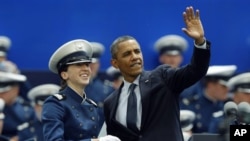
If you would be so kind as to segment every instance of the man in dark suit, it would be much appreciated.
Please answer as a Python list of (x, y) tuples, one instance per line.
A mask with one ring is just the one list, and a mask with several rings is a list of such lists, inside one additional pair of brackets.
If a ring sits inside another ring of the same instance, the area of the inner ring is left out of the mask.
[[(183, 141), (183, 137), (180, 122), (179, 96), (181, 91), (190, 86), (202, 78), (206, 73), (209, 65), (210, 55), (210, 42), (205, 39), (202, 25), (200, 19), (198, 9), (195, 13), (192, 7), (187, 7), (183, 15), (186, 26), (187, 27), (182, 29), (185, 33), (193, 39), (195, 44), (193, 56), (190, 64), (179, 68), (172, 68), (167, 65), (161, 65), (151, 71), (143, 71), (143, 58), (139, 44), (136, 39), (130, 36), (122, 36), (115, 40), (111, 46), (111, 53), (112, 57), (111, 62), (114, 67), (119, 69), (124, 78), (124, 81), (120, 88), (113, 93), (105, 100), (104, 105), (105, 120), (107, 127), (107, 134), (118, 136), (123, 141), (160, 141), (164, 140), (173, 141)], [(132, 83), (135, 85), (135, 89), (128, 89)], [(132, 121), (131, 119), (130, 112), (135, 110), (137, 112), (132, 115)], [(133, 99), (134, 107), (126, 107), (133, 105), (129, 103)], [(132, 95), (137, 98), (131, 98)]]

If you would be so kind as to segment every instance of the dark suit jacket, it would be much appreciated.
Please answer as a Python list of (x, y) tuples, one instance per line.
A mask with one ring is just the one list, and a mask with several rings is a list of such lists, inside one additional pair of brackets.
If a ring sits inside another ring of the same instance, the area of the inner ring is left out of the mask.
[(181, 132), (179, 113), (179, 96), (181, 91), (190, 86), (202, 78), (206, 73), (209, 66), (210, 54), (210, 44), (211, 43), (207, 42), (207, 49), (202, 49), (194, 48), (194, 52), (192, 58), (191, 63), (183, 67), (176, 69), (171, 68), (167, 65), (162, 65), (151, 71), (143, 71), (140, 78), (139, 82), (141, 95), (142, 111), (141, 127), (140, 132), (136, 133), (130, 130), (118, 122), (115, 118), (117, 107), (121, 89), (123, 87), (123, 83), (120, 88), (112, 94), (105, 100), (104, 105), (105, 121), (107, 125), (107, 134), (112, 135), (119, 137), (123, 141), (183, 141), (182, 130)]

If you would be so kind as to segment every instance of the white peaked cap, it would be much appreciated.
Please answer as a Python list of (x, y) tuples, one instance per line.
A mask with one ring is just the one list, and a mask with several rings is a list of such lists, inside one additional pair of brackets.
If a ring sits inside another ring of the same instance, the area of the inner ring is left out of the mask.
[(105, 48), (103, 44), (99, 42), (90, 42), (92, 46), (93, 50), (92, 61), (93, 63), (99, 61), (99, 59), (103, 54), (105, 50)]
[(168, 35), (163, 36), (156, 41), (154, 45), (155, 50), (161, 54), (166, 53), (172, 55), (176, 55), (183, 52), (184, 51), (188, 48), (188, 43), (186, 39), (181, 36), (172, 34)]
[(187, 110), (180, 110), (180, 120), (182, 124), (183, 122), (182, 129), (183, 131), (187, 131), (191, 130), (193, 126), (193, 122), (195, 119), (195, 113), (193, 111)]
[(7, 49), (11, 46), (11, 42), (10, 38), (9, 38), (6, 36), (0, 36), (0, 46), (3, 46), (7, 48)]
[(14, 65), (14, 63), (10, 61), (5, 60), (0, 62), (0, 83), (13, 82), (23, 82), (27, 80), (25, 79), (27, 79), (25, 75), (20, 74), (20, 72), (16, 65), (15, 63)]
[(231, 90), (236, 91), (238, 91), (246, 93), (250, 93), (250, 72), (245, 72), (247, 73), (242, 73), (235, 76), (230, 79), (229, 78), (228, 84)]
[(0, 56), (6, 56), (9, 49), (11, 45), (11, 41), (10, 38), (9, 38), (6, 36), (0, 36)]
[(58, 93), (60, 89), (60, 86), (55, 84), (42, 84), (40, 85), (39, 85), (31, 89), (28, 93), (28, 98), (32, 101), (33, 101), (37, 98), (35, 97), (43, 96), (47, 96)]
[(235, 65), (213, 65), (215, 66), (210, 66), (208, 69), (206, 76), (210, 76), (214, 75), (218, 76), (216, 75), (221, 76), (232, 76), (235, 72), (237, 68), (237, 66)]
[(77, 40), (73, 40), (66, 43), (61, 46), (54, 52), (49, 61), (49, 69), (54, 73), (58, 73), (59, 70), (62, 66), (72, 64), (88, 62), (90, 63), (91, 61), (92, 56), (93, 52), (91, 44), (86, 40), (82, 39), (75, 39)]
[(112, 76), (113, 74), (121, 72), (119, 71), (121, 70), (114, 68), (116, 67), (111, 66), (107, 68), (106, 72), (107, 74)]

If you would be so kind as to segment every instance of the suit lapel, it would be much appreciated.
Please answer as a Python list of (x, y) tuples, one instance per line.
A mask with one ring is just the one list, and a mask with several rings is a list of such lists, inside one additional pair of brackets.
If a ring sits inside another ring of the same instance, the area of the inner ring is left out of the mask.
[(110, 111), (111, 113), (111, 117), (110, 115), (111, 120), (114, 119), (115, 120), (116, 111), (118, 106), (119, 97), (120, 97), (121, 90), (124, 84), (125, 83), (122, 83), (118, 90), (113, 93), (112, 95), (114, 96), (114, 100), (112, 101), (111, 102), (111, 106), (110, 104), (111, 109)]
[(144, 128), (142, 127), (144, 127), (148, 111), (147, 109), (149, 109), (150, 98), (148, 94), (149, 90), (150, 92), (151, 86), (151, 80), (149, 78), (149, 73), (144, 71), (142, 72), (144, 73), (142, 73), (139, 81), (140, 87), (141, 100), (142, 106), (142, 112), (141, 127), (142, 131)]

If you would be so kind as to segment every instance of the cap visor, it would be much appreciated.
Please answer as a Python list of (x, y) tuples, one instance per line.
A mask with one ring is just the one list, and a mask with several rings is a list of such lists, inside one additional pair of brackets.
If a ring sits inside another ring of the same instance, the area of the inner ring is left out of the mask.
[(6, 72), (0, 72), (0, 82), (14, 82), (12, 81), (17, 82), (23, 82), (27, 80), (26, 76), (22, 75), (23, 74), (18, 74)]
[(237, 91), (240, 92), (245, 93), (249, 93), (250, 95), (250, 88), (238, 88)]
[(7, 92), (8, 91), (13, 87), (11, 86), (7, 86), (5, 87), (0, 87), (0, 93)]
[(170, 55), (174, 55), (172, 56), (176, 55), (180, 55), (180, 52), (176, 50), (171, 50), (173, 51), (167, 51), (163, 54)]
[(91, 63), (91, 60), (77, 60), (79, 61), (75, 61), (67, 63), (66, 64), (68, 65), (82, 63)]
[(0, 51), (0, 57), (5, 57), (6, 55), (6, 53), (2, 51)]
[(189, 131), (193, 128), (193, 124), (191, 122), (188, 126), (182, 127), (182, 131)]
[(91, 62), (94, 63), (99, 62), (99, 59), (97, 58), (92, 58)]
[(221, 80), (217, 81), (220, 82), (218, 83), (226, 87), (229, 87), (227, 81), (219, 79)]

